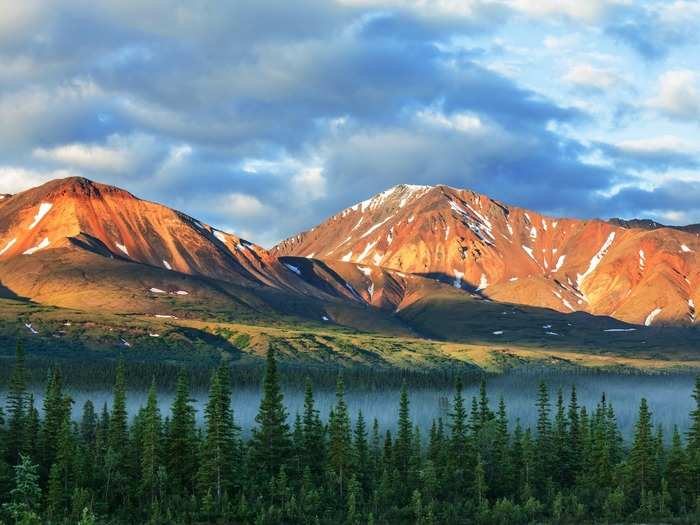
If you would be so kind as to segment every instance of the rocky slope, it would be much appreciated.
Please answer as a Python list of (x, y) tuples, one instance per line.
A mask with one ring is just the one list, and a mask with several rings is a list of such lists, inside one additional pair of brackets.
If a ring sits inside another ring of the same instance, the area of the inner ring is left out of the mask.
[[(355, 291), (367, 297), (373, 296), (385, 281), (384, 276), (407, 275), (428, 277), (492, 300), (552, 308), (564, 313), (579, 311), (614, 317), (627, 322), (647, 325), (669, 323), (694, 324), (700, 278), (697, 257), (700, 239), (695, 232), (665, 227), (635, 227), (634, 223), (617, 224), (596, 220), (578, 220), (544, 216), (535, 212), (507, 205), (471, 191), (442, 186), (414, 186), (400, 185), (344, 210), (313, 229), (286, 240), (272, 250), (273, 255), (318, 259), (334, 267), (343, 262), (375, 269), (382, 278), (380, 283), (367, 281)], [(407, 302), (403, 299), (392, 306)]]

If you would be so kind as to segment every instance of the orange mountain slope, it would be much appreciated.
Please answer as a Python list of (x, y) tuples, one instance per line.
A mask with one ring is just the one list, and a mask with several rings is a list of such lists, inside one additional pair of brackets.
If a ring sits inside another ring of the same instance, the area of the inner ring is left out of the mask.
[(388, 298), (396, 288), (395, 276), (399, 274), (429, 277), (475, 293), (491, 300), (552, 308), (564, 313), (579, 311), (608, 316), (636, 324), (693, 324), (700, 280), (697, 256), (700, 240), (697, 234), (674, 228), (638, 228), (596, 220), (580, 220), (557, 218), (510, 206), (473, 192), (444, 186), (415, 186), (399, 185), (345, 210), (316, 227), (282, 242), (270, 252), (275, 255), (320, 259), (335, 269), (341, 262), (371, 268), (380, 279), (370, 294), (368, 284), (357, 292), (370, 297), (388, 281)]

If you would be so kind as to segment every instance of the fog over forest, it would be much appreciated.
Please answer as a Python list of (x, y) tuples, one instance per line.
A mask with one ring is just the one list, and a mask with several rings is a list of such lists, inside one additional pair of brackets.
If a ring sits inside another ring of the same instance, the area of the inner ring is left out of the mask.
[[(572, 384), (576, 385), (579, 402), (591, 410), (604, 394), (614, 407), (620, 427), (625, 439), (630, 439), (641, 398), (646, 396), (653, 414), (654, 423), (662, 425), (668, 438), (673, 425), (678, 424), (682, 432), (686, 431), (692, 404), (691, 394), (694, 380), (692, 375), (625, 375), (603, 374), (588, 375), (568, 374), (529, 374), (512, 374), (490, 377), (487, 382), (487, 389), (491, 404), (495, 408), (501, 395), (505, 398), (511, 423), (519, 417), (524, 426), (534, 426), (536, 416), (535, 403), (539, 381), (544, 379), (549, 387), (553, 409), (556, 402), (557, 391), (561, 388), (567, 404)], [(382, 428), (390, 428), (396, 420), (399, 398), (399, 388), (373, 390), (348, 384), (346, 388), (346, 398), (353, 420), (360, 409), (368, 420), (377, 419)], [(453, 392), (447, 388), (413, 388), (409, 385), (412, 419), (424, 430), (428, 430), (434, 418), (441, 416), (446, 420)], [(251, 387), (236, 388), (234, 375), (232, 401), (236, 422), (247, 436), (254, 425), (260, 399), (260, 389)], [(91, 399), (99, 412), (105, 402), (110, 408), (112, 396), (111, 390), (90, 390), (66, 388), (74, 400), (73, 417), (79, 419), (84, 401)], [(291, 422), (296, 414), (301, 412), (303, 403), (303, 390), (297, 387), (286, 387), (284, 394)], [(314, 390), (315, 397), (322, 419), (326, 419), (335, 399), (335, 391), (326, 388)], [(134, 389), (129, 391), (127, 400), (129, 413), (132, 417), (146, 402), (147, 393), (145, 389)], [(192, 394), (199, 424), (203, 423), (203, 410), (207, 397), (207, 390), (195, 390)], [(161, 388), (158, 393), (161, 412), (165, 417), (169, 414), (173, 391)], [(479, 383), (465, 383), (464, 393), (467, 400), (478, 393)], [(42, 387), (33, 387), (37, 407), (41, 407), (43, 396)]]

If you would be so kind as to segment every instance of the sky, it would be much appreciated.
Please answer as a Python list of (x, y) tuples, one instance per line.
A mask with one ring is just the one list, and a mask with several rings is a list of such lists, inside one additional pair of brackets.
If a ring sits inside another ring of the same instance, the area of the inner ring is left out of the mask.
[(126, 0), (0, 0), (0, 192), (15, 193), (54, 178), (78, 175), (119, 186), (266, 246), (313, 226), (346, 207), (396, 184), (443, 184), (478, 191), (505, 202), (549, 214), (584, 218), (643, 217), (670, 224), (700, 223), (700, 0), (305, 0), (151, 0), (147, 2)]

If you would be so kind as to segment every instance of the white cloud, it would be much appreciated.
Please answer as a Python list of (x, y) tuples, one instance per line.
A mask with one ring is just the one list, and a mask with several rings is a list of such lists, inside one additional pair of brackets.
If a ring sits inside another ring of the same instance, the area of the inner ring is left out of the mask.
[(631, 0), (512, 0), (507, 0), (506, 3), (516, 10), (520, 11), (529, 16), (537, 18), (564, 17), (582, 21), (588, 23), (593, 23), (599, 21), (615, 6), (631, 4)]
[(56, 178), (65, 178), (81, 174), (67, 170), (39, 171), (21, 167), (7, 166), (0, 166), (0, 193), (7, 193), (14, 194), (37, 186)]
[(232, 217), (243, 219), (257, 218), (268, 214), (272, 211), (256, 197), (248, 194), (235, 192), (229, 194), (224, 197), (220, 205), (221, 211)]
[(560, 50), (567, 49), (578, 43), (579, 37), (577, 34), (568, 34), (570, 35), (559, 36), (549, 35), (543, 39), (543, 43), (546, 48), (552, 50)]
[(292, 182), (297, 192), (301, 195), (306, 195), (310, 200), (314, 200), (322, 198), (326, 196), (326, 179), (321, 166), (310, 166), (304, 168), (297, 174), (292, 177)]
[(484, 127), (482, 121), (478, 116), (468, 113), (455, 113), (448, 115), (433, 108), (427, 108), (417, 111), (415, 116), (418, 121), (432, 127), (444, 128), (460, 132), (471, 133), (482, 130)]
[(407, 8), (429, 16), (449, 16), (472, 17), (479, 13), (482, 9), (493, 6), (497, 6), (499, 3), (492, 0), (338, 0), (339, 3), (344, 5), (365, 8), (387, 9), (394, 8)]
[(700, 92), (697, 75), (694, 71), (683, 69), (666, 71), (659, 80), (658, 93), (647, 102), (649, 106), (671, 117), (682, 119), (695, 119), (700, 118)]
[(700, 145), (692, 143), (676, 136), (667, 135), (640, 139), (630, 139), (617, 142), (615, 146), (624, 151), (643, 154), (667, 153), (686, 154), (695, 154), (700, 153)]
[(602, 90), (610, 89), (624, 82), (622, 78), (618, 74), (611, 70), (596, 67), (589, 64), (578, 64), (571, 67), (562, 79), (565, 82), (580, 87)]

